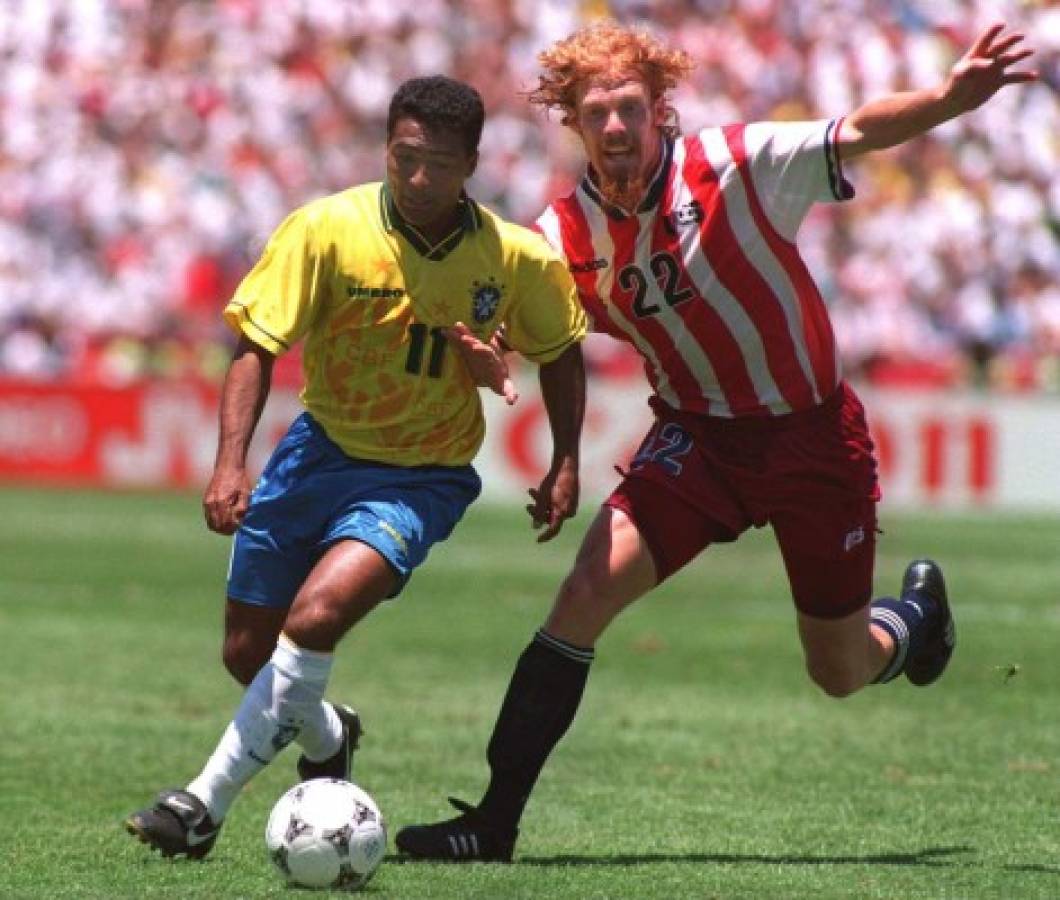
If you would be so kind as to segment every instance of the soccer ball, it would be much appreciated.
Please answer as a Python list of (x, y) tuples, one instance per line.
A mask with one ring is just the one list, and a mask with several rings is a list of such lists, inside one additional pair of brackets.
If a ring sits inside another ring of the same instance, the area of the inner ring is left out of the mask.
[(272, 810), (266, 829), (266, 843), (272, 860), (290, 882), (307, 887), (337, 887), (356, 889), (367, 884), (384, 857), (386, 846), (386, 825), (377, 804), (363, 789), (347, 781), (329, 778), (318, 778), (298, 784), (283, 795)]

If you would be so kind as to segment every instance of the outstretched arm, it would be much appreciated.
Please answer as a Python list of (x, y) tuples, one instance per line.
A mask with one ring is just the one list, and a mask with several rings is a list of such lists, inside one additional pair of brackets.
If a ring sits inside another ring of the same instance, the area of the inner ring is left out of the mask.
[(274, 356), (242, 336), (236, 349), (225, 380), (221, 398), (218, 446), (213, 475), (204, 495), (203, 505), (207, 526), (213, 531), (223, 534), (232, 534), (240, 525), (249, 503), (250, 481), (246, 471), (246, 457), (250, 441), (269, 393)]
[(841, 156), (848, 159), (870, 151), (893, 147), (921, 134), (942, 123), (980, 106), (1006, 85), (1034, 81), (1039, 77), (1036, 71), (1012, 71), (1012, 67), (1032, 55), (1032, 50), (1021, 46), (1024, 36), (1018, 33), (1004, 35), (1005, 24), (997, 23), (988, 28), (954, 66), (945, 82), (935, 89), (895, 93), (867, 103), (852, 113), (844, 120), (838, 140)]
[(543, 401), (547, 411), (553, 440), (553, 454), (551, 467), (538, 488), (529, 491), (532, 502), (527, 507), (534, 528), (545, 527), (538, 537), (539, 542), (548, 541), (558, 534), (565, 520), (576, 514), (579, 496), (579, 445), (585, 405), (585, 372), (580, 344), (574, 344), (555, 360), (540, 367), (539, 378)]

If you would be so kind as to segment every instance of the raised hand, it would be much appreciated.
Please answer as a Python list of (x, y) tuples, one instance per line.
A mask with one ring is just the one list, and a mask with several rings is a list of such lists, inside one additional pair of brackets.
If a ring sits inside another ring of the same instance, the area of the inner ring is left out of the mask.
[(1005, 23), (995, 23), (980, 35), (972, 46), (953, 67), (945, 86), (946, 99), (962, 112), (977, 108), (1006, 85), (1030, 82), (1038, 79), (1037, 71), (1011, 71), (1012, 67), (1033, 55), (1034, 51), (1021, 45), (1025, 35), (1018, 33), (1004, 34)]
[(451, 346), (457, 350), (475, 384), (487, 388), (504, 397), (508, 405), (513, 405), (519, 399), (501, 348), (493, 342), (487, 343), (482, 341), (461, 321), (451, 327), (444, 329), (444, 333)]

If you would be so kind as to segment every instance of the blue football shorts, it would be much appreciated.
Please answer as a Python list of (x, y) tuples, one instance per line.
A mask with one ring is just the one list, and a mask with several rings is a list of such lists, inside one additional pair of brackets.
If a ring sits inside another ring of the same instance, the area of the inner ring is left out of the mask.
[(350, 458), (330, 439), (308, 413), (303, 413), (292, 425), (274, 451), (251, 496), (248, 512), (234, 539), (226, 592), (231, 599), (265, 607), (288, 608), (314, 565), (333, 544), (349, 538), (373, 547), (391, 566), (400, 578), (394, 597), (405, 586), (412, 571), (425, 560), (432, 545), (447, 538), (481, 488), (480, 478), (470, 465), (452, 466), (431, 465), (406, 467)]

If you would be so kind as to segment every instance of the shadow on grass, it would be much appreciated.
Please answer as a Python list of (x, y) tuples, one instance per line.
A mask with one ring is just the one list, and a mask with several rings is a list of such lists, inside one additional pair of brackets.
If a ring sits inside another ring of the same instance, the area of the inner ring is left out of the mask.
[(1012, 871), (1048, 874), (1060, 876), (1060, 867), (1053, 865), (1031, 864), (1015, 864), (1003, 866), (1003, 870)]
[[(919, 851), (856, 855), (780, 855), (758, 854), (704, 853), (668, 854), (664, 853), (602, 855), (596, 856), (565, 854), (550, 856), (519, 856), (513, 864), (517, 866), (632, 866), (667, 863), (755, 864), (804, 866), (863, 865), (947, 867), (959, 864), (949, 858), (955, 855), (975, 852), (975, 848), (968, 846), (928, 848)], [(421, 864), (425, 862), (401, 855), (387, 856), (387, 862), (401, 864)], [(1044, 871), (1057, 871), (1043, 866)], [(1030, 868), (1010, 866), (1009, 868)]]
[(546, 857), (527, 856), (518, 858), (515, 864), (537, 866), (632, 866), (645, 864), (674, 862), (687, 863), (790, 865), (797, 866), (864, 865), (947, 867), (958, 864), (950, 858), (955, 855), (974, 852), (974, 848), (967, 846), (928, 848), (918, 851), (855, 855), (785, 855), (717, 853), (649, 854), (602, 856), (563, 854)]

